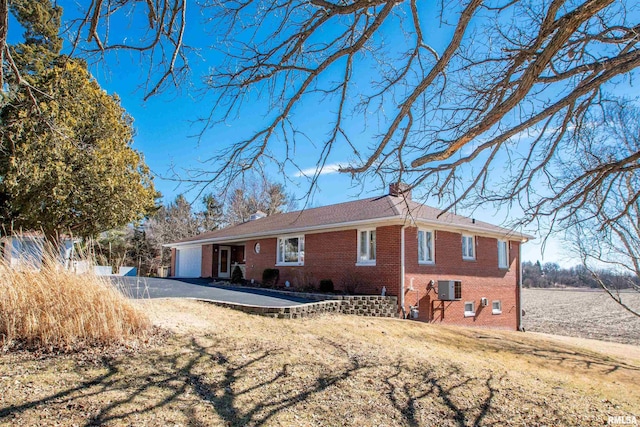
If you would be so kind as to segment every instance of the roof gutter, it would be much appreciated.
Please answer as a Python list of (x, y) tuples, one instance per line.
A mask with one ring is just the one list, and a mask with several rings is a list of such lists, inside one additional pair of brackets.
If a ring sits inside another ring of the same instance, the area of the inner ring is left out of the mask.
[(524, 331), (522, 324), (522, 275), (523, 271), (522, 264), (522, 244), (518, 244), (518, 252), (519, 274), (517, 286), (518, 297), (517, 310), (517, 331)]
[(516, 238), (523, 243), (536, 238), (533, 236), (511, 230), (505, 230), (510, 232), (501, 233), (497, 231), (488, 230), (482, 227), (471, 225), (464, 225), (450, 224), (445, 222), (441, 222), (433, 220), (417, 219), (414, 223), (421, 225), (426, 225), (427, 227), (445, 231), (458, 232), (465, 231), (473, 233), (475, 235), (496, 238), (496, 237), (503, 238)]

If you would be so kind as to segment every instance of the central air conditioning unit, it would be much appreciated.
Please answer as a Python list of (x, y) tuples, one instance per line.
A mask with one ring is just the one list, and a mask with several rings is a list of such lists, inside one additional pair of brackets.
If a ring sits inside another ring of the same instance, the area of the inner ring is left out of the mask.
[(461, 299), (461, 281), (451, 280), (438, 280), (438, 296), (439, 300), (448, 301), (453, 301)]

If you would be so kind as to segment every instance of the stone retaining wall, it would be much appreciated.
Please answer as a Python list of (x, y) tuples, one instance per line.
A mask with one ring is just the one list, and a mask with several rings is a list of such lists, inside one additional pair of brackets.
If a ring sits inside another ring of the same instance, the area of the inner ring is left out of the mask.
[(397, 297), (393, 296), (331, 296), (331, 299), (293, 306), (287, 307), (259, 307), (234, 303), (205, 300), (207, 302), (217, 305), (242, 311), (247, 313), (276, 318), (300, 318), (307, 317), (324, 313), (337, 313), (376, 317), (397, 317)]
[(393, 296), (344, 296), (338, 301), (341, 301), (340, 312), (344, 314), (353, 314), (361, 316), (384, 317), (397, 317), (398, 313), (398, 308), (397, 297)]

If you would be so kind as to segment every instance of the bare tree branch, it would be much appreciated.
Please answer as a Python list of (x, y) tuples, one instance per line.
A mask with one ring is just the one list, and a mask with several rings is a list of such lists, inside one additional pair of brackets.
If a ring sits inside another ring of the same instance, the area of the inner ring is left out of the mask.
[[(638, 152), (640, 148), (640, 108), (625, 101), (605, 103), (600, 117), (590, 117), (591, 127), (585, 127), (575, 135), (576, 143), (581, 145), (586, 156), (571, 167), (566, 176), (579, 176), (592, 163), (598, 165), (597, 179), (588, 182), (583, 194), (573, 194), (572, 198), (580, 197), (580, 208), (572, 211), (562, 219), (567, 225), (568, 233), (584, 265), (602, 289), (624, 308), (635, 315), (640, 316), (640, 307), (633, 307), (632, 299), (626, 298), (632, 290), (640, 292), (640, 159)], [(609, 266), (619, 273), (627, 275), (627, 283), (630, 290), (624, 292), (616, 288), (598, 271)], [(608, 164), (609, 171), (602, 171), (603, 164)], [(626, 153), (627, 157), (615, 162)], [(571, 182), (565, 186), (572, 187)]]
[[(248, 171), (270, 165), (286, 174), (308, 169), (295, 154), (299, 145), (315, 145), (317, 158), (304, 160), (318, 167), (308, 177), (312, 189), (326, 165), (338, 162), (343, 172), (358, 180), (407, 181), (413, 187), (421, 186), (426, 196), (437, 196), (448, 208), (483, 203), (519, 204), (527, 222), (543, 221), (559, 225), (585, 207), (593, 191), (615, 192), (612, 182), (635, 169), (639, 151), (628, 151), (618, 156), (595, 157), (569, 177), (564, 173), (575, 154), (575, 135), (609, 97), (609, 87), (629, 85), (640, 64), (640, 38), (637, 12), (628, 0), (552, 0), (546, 3), (524, 0), (463, 0), (442, 5), (438, 14), (418, 0), (250, 0), (208, 1), (187, 11), (185, 0), (103, 2), (94, 0), (79, 19), (69, 23), (78, 50), (101, 58), (119, 49), (141, 53), (148, 72), (145, 100), (181, 83), (188, 70), (190, 47), (185, 44), (186, 27), (197, 30), (193, 17), (196, 10), (211, 32), (207, 34), (220, 61), (214, 64), (202, 81), (211, 112), (203, 118), (201, 138), (207, 139), (207, 132), (249, 115), (257, 119), (237, 132), (237, 137), (186, 179), (195, 186), (217, 185), (223, 188)], [(312, 104), (331, 114), (331, 119), (314, 130), (304, 111)], [(133, 35), (120, 39), (108, 31), (112, 20), (121, 20), (131, 16)], [(349, 159), (333, 157), (347, 151), (351, 153)]]

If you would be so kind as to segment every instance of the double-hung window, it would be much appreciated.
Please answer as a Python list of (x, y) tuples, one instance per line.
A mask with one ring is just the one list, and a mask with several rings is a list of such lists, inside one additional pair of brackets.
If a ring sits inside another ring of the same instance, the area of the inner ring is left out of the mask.
[(498, 240), (498, 264), (499, 268), (503, 269), (507, 269), (508, 267), (508, 242), (503, 240)]
[(376, 257), (376, 229), (369, 229), (367, 230), (358, 230), (358, 264), (362, 264), (375, 265)]
[(287, 237), (278, 237), (277, 263), (279, 265), (304, 265), (304, 236), (289, 236)]
[(418, 230), (418, 259), (419, 263), (426, 264), (431, 264), (435, 262), (434, 249), (434, 235), (433, 231), (429, 230)]
[(475, 259), (475, 252), (474, 237), (470, 235), (462, 235), (462, 255), (463, 259), (471, 260)]

